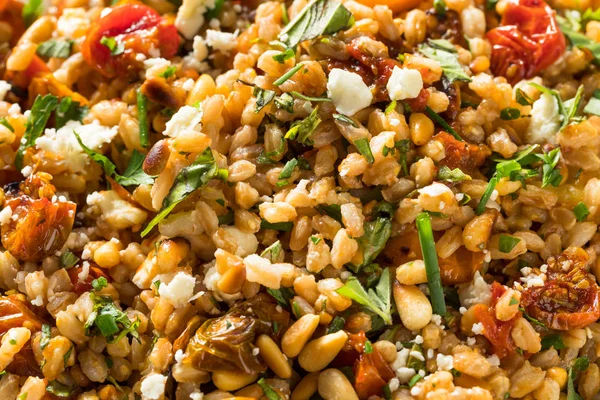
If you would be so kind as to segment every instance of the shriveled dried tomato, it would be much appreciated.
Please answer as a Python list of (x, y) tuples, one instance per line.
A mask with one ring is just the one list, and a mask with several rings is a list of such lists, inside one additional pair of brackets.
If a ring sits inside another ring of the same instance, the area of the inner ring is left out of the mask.
[(556, 22), (555, 11), (542, 0), (510, 0), (507, 5), (500, 26), (489, 31), (486, 35), (492, 46), (491, 68), (494, 74), (504, 76), (513, 84), (523, 79), (530, 78), (551, 65), (562, 55), (566, 47), (565, 39)]
[(520, 311), (511, 319), (507, 321), (501, 321), (496, 318), (495, 311), (495, 306), (498, 300), (507, 289), (496, 281), (492, 285), (492, 293), (490, 305), (478, 304), (474, 306), (474, 313), (476, 320), (482, 324), (483, 328), (482, 334), (491, 342), (493, 351), (498, 357), (503, 358), (515, 350), (516, 347), (510, 334), (513, 327), (517, 320), (522, 317)]
[(596, 283), (582, 267), (589, 257), (583, 249), (570, 248), (557, 257), (553, 257), (548, 260), (548, 269), (547, 280), (543, 286), (527, 288), (522, 294), (521, 304), (526, 310), (528, 314), (542, 322), (551, 329), (562, 330), (568, 330), (582, 328), (600, 319), (600, 289)]
[[(161, 17), (156, 11), (146, 5), (135, 3), (129, 3), (113, 7), (111, 11), (93, 24), (81, 48), (81, 52), (89, 65), (107, 77), (113, 77), (119, 74), (125, 74), (130, 70), (142, 66), (136, 58), (137, 53), (150, 57), (152, 52), (158, 50), (162, 58), (171, 58), (177, 51), (181, 40), (176, 29), (170, 19)], [(111, 54), (111, 49), (101, 42), (103, 37), (112, 38), (116, 41), (115, 46), (123, 46), (123, 51), (119, 54)]]
[(464, 141), (460, 141), (447, 132), (441, 132), (433, 138), (443, 143), (445, 150), (445, 157), (440, 161), (440, 165), (445, 165), (451, 169), (458, 168), (467, 174), (472, 174), (478, 170), (483, 164), (487, 157), (491, 155), (491, 151), (487, 146), (483, 145), (471, 144)]
[(96, 266), (89, 266), (89, 272), (83, 281), (79, 279), (79, 275), (83, 269), (82, 267), (75, 267), (68, 269), (68, 274), (72, 284), (73, 284), (73, 291), (79, 295), (85, 292), (92, 290), (92, 281), (101, 277), (105, 278), (110, 283), (111, 279), (103, 270)]
[(16, 192), (10, 188), (6, 190), (7, 198), (4, 204), (12, 209), (12, 216), (7, 223), (2, 224), (1, 231), (2, 236), (1, 240), (4, 247), (15, 257), (23, 261), (40, 261), (44, 258), (53, 254), (63, 246), (71, 232), (75, 216), (76, 204), (69, 201), (52, 201), (48, 198), (54, 194), (54, 188), (43, 175), (36, 174), (31, 176), (21, 184), (20, 191)]

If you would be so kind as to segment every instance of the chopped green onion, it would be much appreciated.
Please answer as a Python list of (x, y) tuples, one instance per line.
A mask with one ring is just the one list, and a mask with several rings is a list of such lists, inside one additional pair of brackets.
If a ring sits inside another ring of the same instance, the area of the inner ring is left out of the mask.
[(515, 108), (505, 108), (501, 110), (500, 114), (500, 118), (503, 120), (514, 120), (519, 118), (521, 114), (520, 113), (519, 109)]
[(137, 99), (138, 117), (139, 125), (140, 145), (145, 148), (149, 146), (149, 127), (148, 122), (147, 99), (145, 95), (139, 89), (137, 92)]
[(433, 310), (433, 313), (440, 315), (446, 315), (446, 307), (437, 256), (430, 217), (428, 213), (422, 212), (416, 217), (416, 224), (426, 272)]
[(426, 105), (425, 110), (428, 116), (432, 119), (449, 133), (453, 136), (458, 140), (460, 141), (464, 141), (452, 127), (441, 117), (432, 109), (428, 106), (427, 107)]
[(374, 163), (374, 159), (370, 146), (369, 142), (367, 138), (362, 138), (355, 141), (354, 140), (354, 144), (358, 151), (364, 156), (366, 160), (369, 164), (373, 164)]
[(283, 75), (275, 81), (272, 83), (276, 86), (279, 86), (285, 82), (290, 78), (303, 67), (303, 64), (299, 63), (301, 64), (298, 64)]
[(521, 240), (520, 238), (508, 235), (501, 234), (499, 238), (499, 251), (503, 253), (510, 253), (513, 249)]
[(581, 222), (585, 220), (590, 213), (589, 209), (587, 207), (584, 202), (580, 202), (574, 207), (573, 211), (576, 217), (577, 221)]
[(486, 205), (490, 198), (499, 180), (497, 176), (493, 176), (488, 183), (484, 192), (475, 211), (477, 215), (481, 215), (485, 211)]

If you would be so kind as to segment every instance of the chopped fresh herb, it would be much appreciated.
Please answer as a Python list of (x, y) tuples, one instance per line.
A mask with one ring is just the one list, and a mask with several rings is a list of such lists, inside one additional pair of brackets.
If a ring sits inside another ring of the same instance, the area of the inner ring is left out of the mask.
[(408, 384), (409, 388), (411, 388), (416, 385), (416, 383), (420, 381), (423, 377), (423, 376), (419, 374), (415, 374), (409, 381)]
[(382, 388), (382, 390), (383, 396), (385, 400), (392, 400), (392, 394), (389, 384), (385, 384)]
[(325, 214), (334, 219), (340, 223), (343, 224), (341, 214), (341, 206), (338, 204), (324, 205), (322, 204), (317, 206), (317, 212), (318, 210), (321, 214)]
[(501, 110), (500, 114), (500, 118), (503, 120), (514, 120), (519, 118), (520, 117), (520, 113), (519, 109), (515, 108), (505, 108)]
[(264, 394), (267, 398), (269, 400), (283, 400), (281, 396), (269, 385), (266, 383), (264, 378), (260, 378), (257, 382)]
[(125, 49), (124, 43), (120, 42), (121, 41), (117, 42), (117, 40), (113, 37), (111, 37), (103, 36), (100, 41), (100, 45), (101, 44), (107, 47), (110, 51), (111, 56), (115, 56), (123, 53)]
[(278, 325), (277, 321), (273, 321), (272, 328), (274, 334), (278, 334), (280, 330), (279, 323)]
[(204, 17), (206, 21), (210, 21), (211, 19), (219, 17), (220, 14), (225, 2), (225, 0), (215, 0), (214, 3), (214, 7), (209, 9), (205, 12)]
[(89, 106), (81, 106), (79, 102), (73, 101), (72, 98), (67, 96), (62, 98), (56, 109), (55, 116), (55, 122), (56, 128), (62, 127), (69, 121), (82, 121), (85, 116), (89, 113)]
[(9, 342), (9, 344), (13, 345), (13, 346), (17, 344), (17, 343), (16, 339), (10, 339)]
[(334, 119), (343, 123), (345, 123), (350, 125), (354, 127), (358, 127), (358, 125), (349, 117), (343, 114), (340, 114), (334, 113), (333, 116)]
[(386, 116), (389, 115), (392, 111), (396, 109), (397, 105), (397, 101), (395, 100), (394, 100), (390, 102), (390, 103), (385, 109), (384, 113)]
[(282, 262), (283, 258), (282, 256), (280, 260), (280, 254), (282, 254), (282, 246), (280, 241), (279, 240), (267, 247), (260, 255), (261, 257), (269, 259), (272, 263)]
[(230, 209), (226, 214), (218, 216), (219, 225), (231, 225), (234, 221), (235, 216), (234, 211)]
[(372, 263), (383, 249), (391, 236), (392, 230), (392, 226), (391, 219), (383, 216), (380, 216), (371, 221), (367, 221), (363, 224), (364, 230), (364, 234), (358, 239), (359, 247), (363, 254), (362, 264), (357, 265), (349, 264), (349, 267), (356, 272)]
[(300, 121), (295, 121), (285, 135), (285, 139), (291, 140), (296, 139), (299, 143), (307, 145), (313, 144), (310, 137), (314, 131), (321, 122), (321, 118), (317, 115), (318, 107), (316, 107), (309, 116)]
[(135, 322), (131, 322), (126, 314), (116, 306), (110, 296), (101, 296), (91, 293), (90, 296), (94, 304), (92, 313), (89, 316), (84, 326), (86, 335), (91, 336), (101, 335), (105, 337), (108, 343), (116, 343), (122, 338), (128, 335), (139, 341), (139, 337), (138, 328), (141, 322), (138, 318)]
[(303, 100), (315, 102), (331, 102), (332, 100), (326, 97), (316, 97), (306, 96), (298, 92), (294, 91), (293, 91), (289, 93), (295, 97)]
[(351, 12), (343, 6), (340, 2), (331, 0), (313, 0), (290, 22), (286, 25), (279, 35), (279, 40), (283, 42), (289, 47), (294, 47), (298, 44), (304, 41), (314, 39), (323, 35), (332, 35), (339, 31), (347, 29), (355, 22)]
[(159, 74), (159, 76), (164, 78), (167, 79), (175, 75), (175, 73), (177, 69), (177, 67), (173, 65), (169, 65), (164, 71)]
[(14, 133), (14, 129), (13, 127), (8, 121), (5, 117), (1, 117), (0, 120), (0, 125), (2, 125), (6, 127), (9, 131)]
[(334, 333), (339, 331), (343, 329), (345, 324), (345, 320), (344, 318), (340, 316), (336, 316), (331, 322), (327, 331), (327, 334)]
[(452, 170), (448, 167), (444, 165), (440, 167), (438, 174), (438, 179), (447, 181), (452, 182), (457, 182), (465, 180), (471, 180), (472, 178), (468, 175), (464, 174), (458, 167)]
[(51, 337), (51, 329), (50, 325), (46, 324), (42, 324), (40, 343), (40, 347), (43, 351), (48, 345), (50, 341)]
[(485, 211), (486, 205), (492, 195), (499, 180), (499, 179), (495, 174), (489, 181), (482, 196), (476, 209), (476, 214), (481, 215)]
[(28, 396), (28, 392), (25, 392), (23, 393), (16, 398), (19, 400), (26, 400)]
[(369, 164), (373, 164), (374, 163), (374, 159), (370, 146), (369, 142), (367, 138), (362, 138), (357, 140), (356, 141), (355, 139), (354, 144), (357, 149), (364, 157)]
[(429, 39), (428, 42), (419, 46), (419, 51), (428, 58), (437, 61), (441, 65), (445, 78), (451, 83), (455, 81), (471, 82), (471, 78), (466, 74), (464, 69), (458, 60), (458, 55), (457, 51), (449, 41), (442, 39)]
[(36, 53), (40, 56), (44, 57), (67, 58), (70, 56), (72, 48), (74, 41), (69, 39), (63, 40), (51, 39), (46, 41), (39, 44), (37, 48)]
[(106, 287), (107, 287), (108, 283), (107, 279), (104, 277), (99, 277), (99, 278), (92, 280), (91, 284), (92, 288), (96, 291), (99, 291)]
[(59, 397), (67, 398), (70, 397), (75, 388), (63, 384), (55, 380), (49, 382), (46, 388), (47, 392)]
[(293, 222), (286, 222), (270, 223), (266, 220), (262, 220), (261, 223), (261, 229), (268, 229), (286, 232), (290, 232), (293, 228)]
[(490, 10), (494, 10), (499, 0), (486, 0), (486, 9)]
[(409, 173), (407, 162), (407, 155), (410, 149), (410, 143), (411, 143), (410, 139), (402, 139), (402, 140), (395, 142), (395, 148), (398, 150), (400, 157), (399, 161), (403, 171), (405, 175), (408, 175)]
[(510, 302), (509, 300), (509, 305), (514, 305), (519, 304), (519, 300), (515, 299), (517, 298), (511, 297)]
[(589, 366), (589, 359), (586, 357), (579, 357), (574, 360), (571, 365), (568, 371), (567, 399), (568, 400), (582, 400), (582, 398), (576, 391), (574, 382), (578, 373), (586, 370)]
[(285, 82), (289, 79), (304, 66), (303, 65), (302, 63), (301, 63), (296, 65), (296, 66), (292, 68), (279, 78), (275, 81), (272, 83), (276, 86), (279, 86)]
[(545, 187), (549, 185), (556, 187), (559, 185), (563, 178), (559, 171), (556, 168), (557, 165), (561, 157), (561, 151), (559, 147), (547, 153), (541, 154), (536, 155), (543, 163), (542, 170), (543, 174), (542, 181), (542, 187)]
[(155, 286), (157, 293), (160, 287), (161, 283), (161, 281), (160, 280), (157, 280), (153, 282), (153, 285)]
[(43, 11), (43, 0), (27, 0), (23, 6), (22, 11), (22, 16), (26, 26), (30, 26), (34, 21), (40, 17)]
[(447, 7), (445, 1), (443, 0), (434, 0), (433, 5), (436, 14), (440, 16), (445, 16), (447, 11)]
[(66, 249), (67, 250), (63, 251), (60, 257), (60, 264), (62, 268), (68, 269), (76, 265), (80, 260), (78, 257), (73, 254), (70, 250)]
[(585, 220), (590, 213), (589, 209), (587, 207), (584, 202), (580, 202), (574, 207), (573, 211), (576, 217), (577, 221), (581, 222)]
[(588, 37), (586, 35), (575, 30), (567, 23), (565, 18), (556, 18), (563, 33), (568, 39), (572, 46), (588, 50), (597, 62), (600, 61), (600, 43), (599, 43)]
[(596, 89), (593, 94), (593, 95), (588, 102), (585, 107), (583, 111), (586, 113), (595, 115), (600, 116), (600, 89)]
[(518, 88), (515, 91), (515, 95), (517, 103), (524, 106), (529, 106), (533, 104), (533, 99), (528, 95), (522, 89)]
[(73, 351), (74, 347), (72, 344), (68, 351), (64, 354), (63, 359), (63, 363), (65, 369), (68, 365), (69, 360)]
[[(557, 103), (559, 111), (559, 115), (561, 116), (561, 124), (559, 130), (563, 129), (573, 121), (582, 99), (584, 88), (582, 84), (578, 89), (574, 97), (566, 102), (563, 102), (560, 95), (557, 91), (532, 82), (528, 83), (543, 93), (549, 94), (554, 97)], [(600, 43), (598, 47), (600, 52)]]
[(158, 215), (153, 218), (141, 234), (142, 237), (146, 236), (152, 229), (155, 226), (171, 212), (175, 207), (178, 204), (199, 188), (206, 186), (214, 178), (227, 179), (227, 170), (219, 168), (213, 156), (211, 148), (207, 148), (204, 152), (200, 154), (190, 166), (182, 168), (177, 175), (173, 184), (170, 189), (168, 194), (163, 201), (161, 210)]
[(365, 354), (369, 354), (373, 352), (373, 350), (372, 343), (368, 340), (367, 340), (364, 345), (364, 352)]
[(557, 334), (549, 334), (551, 335), (544, 336), (541, 341), (542, 349), (543, 350), (549, 349), (549, 348), (553, 347), (557, 350), (560, 350), (566, 348), (566, 346), (563, 341), (561, 335)]
[(433, 313), (440, 315), (445, 315), (447, 311), (444, 296), (443, 288), (441, 283), (440, 272), (431, 223), (430, 217), (428, 213), (424, 212), (418, 215), (416, 219), (416, 224), (421, 248), (427, 276), (429, 290), (431, 298)]
[(295, 157), (293, 159), (287, 162), (284, 167), (281, 171), (278, 177), (278, 181), (276, 185), (279, 187), (285, 186), (289, 184), (288, 180), (287, 179), (291, 178), (293, 171), (296, 167), (298, 165), (298, 161)]
[(289, 17), (287, 9), (285, 2), (283, 2), (281, 3), (282, 15), (282, 22), (287, 25), (289, 22)]
[(287, 48), (287, 49), (280, 53), (272, 57), (277, 62), (282, 64), (287, 60), (295, 57), (296, 53), (294, 49), (292, 48)]
[(134, 149), (128, 164), (125, 170), (122, 175), (115, 174), (116, 181), (120, 184), (124, 186), (131, 186), (145, 184), (152, 184), (154, 181), (154, 179), (143, 171), (142, 167), (145, 157), (143, 154)]
[(452, 127), (440, 116), (432, 109), (428, 106), (426, 106), (425, 111), (430, 118), (439, 125), (446, 131), (454, 136), (457, 140), (462, 141), (464, 141)]
[(289, 113), (293, 113), (294, 99), (291, 94), (290, 94), (286, 92), (282, 94), (282, 95), (275, 98), (275, 104), (278, 108), (286, 111)]
[(523, 307), (519, 307), (519, 311), (521, 311), (524, 317), (533, 324), (538, 326), (544, 329), (547, 329), (546, 325), (542, 322), (530, 316)]
[(462, 198), (459, 202), (459, 205), (462, 206), (463, 206), (469, 203), (471, 200), (472, 199), (471, 196), (466, 193), (463, 193), (463, 197)]
[(276, 94), (275, 91), (264, 89), (254, 85), (253, 95), (256, 99), (255, 113), (258, 113), (274, 99)]
[(148, 120), (147, 99), (140, 89), (138, 89), (137, 94), (137, 101), (138, 119), (139, 125), (140, 145), (145, 148), (149, 146), (149, 127)]
[(44, 96), (38, 95), (35, 100), (31, 109), (31, 111), (26, 123), (24, 135), (16, 154), (14, 163), (17, 170), (21, 170), (23, 166), (22, 164), (25, 150), (35, 145), (36, 140), (41, 136), (52, 113), (58, 105), (58, 97), (48, 94)]
[(501, 234), (499, 237), (499, 251), (503, 253), (510, 253), (516, 245), (520, 242), (521, 242), (521, 239), (513, 236)]
[(382, 273), (375, 290), (370, 288), (366, 291), (356, 277), (352, 276), (347, 280), (344, 286), (336, 290), (336, 292), (351, 299), (367, 308), (383, 319), (387, 325), (392, 325), (391, 308), (391, 286), (389, 269), (385, 268)]
[(301, 318), (304, 315), (299, 305), (296, 301), (293, 301), (292, 304), (292, 312), (296, 318), (297, 319)]
[(312, 242), (312, 243), (316, 245), (322, 241), (322, 239), (318, 237), (314, 236), (311, 236), (310, 238)]

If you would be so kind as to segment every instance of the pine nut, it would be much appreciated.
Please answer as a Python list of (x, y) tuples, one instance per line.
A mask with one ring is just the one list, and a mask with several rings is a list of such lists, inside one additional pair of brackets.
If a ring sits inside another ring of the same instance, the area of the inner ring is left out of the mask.
[(212, 380), (216, 387), (222, 390), (227, 391), (232, 391), (237, 390), (243, 387), (248, 385), (253, 382), (258, 378), (258, 374), (248, 374), (239, 372), (221, 371), (215, 371), (212, 375)]
[(330, 368), (324, 371), (319, 375), (318, 384), (318, 393), (326, 400), (359, 400), (354, 389), (351, 384), (343, 373), (337, 369)]
[(406, 285), (411, 285), (423, 283), (427, 283), (427, 278), (425, 269), (425, 265), (423, 260), (413, 260), (405, 263), (396, 268), (396, 278), (401, 284)]
[(294, 389), (291, 395), (291, 400), (308, 400), (317, 392), (318, 386), (318, 382), (319, 372), (314, 372), (305, 376), (297, 385)]
[(315, 331), (319, 323), (319, 316), (312, 314), (306, 314), (289, 327), (282, 338), (281, 345), (283, 351), (286, 356), (291, 358), (295, 357), (299, 354)]
[(393, 294), (401, 320), (407, 329), (414, 331), (419, 330), (426, 326), (431, 321), (432, 313), (432, 307), (426, 296), (415, 286), (402, 285), (395, 281), (393, 290)]
[(291, 378), (292, 373), (292, 369), (286, 358), (277, 345), (269, 336), (262, 334), (264, 335), (259, 336), (255, 344), (260, 350), (260, 356), (267, 366), (278, 376), (283, 379)]
[(246, 272), (245, 268), (243, 264), (236, 264), (238, 265), (233, 265), (222, 275), (217, 284), (218, 289), (228, 294), (233, 294), (237, 293), (241, 291), (244, 283), (245, 282)]
[(324, 369), (338, 354), (346, 343), (348, 336), (342, 329), (336, 333), (328, 334), (317, 339), (313, 340), (306, 345), (299, 354), (298, 361), (301, 367), (308, 372), (314, 372)]

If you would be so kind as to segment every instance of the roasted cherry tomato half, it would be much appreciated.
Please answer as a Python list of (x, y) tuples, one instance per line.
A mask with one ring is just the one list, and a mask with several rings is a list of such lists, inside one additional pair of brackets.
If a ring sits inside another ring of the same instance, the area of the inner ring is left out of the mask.
[(111, 278), (101, 269), (95, 266), (90, 266), (88, 276), (83, 280), (79, 280), (79, 275), (83, 269), (82, 267), (75, 267), (68, 269), (69, 277), (73, 286), (73, 291), (79, 295), (85, 292), (92, 290), (92, 281), (101, 277), (105, 278), (109, 282), (111, 282)]
[(491, 68), (494, 74), (504, 76), (513, 84), (523, 79), (530, 78), (551, 65), (562, 55), (566, 47), (565, 39), (557, 24), (554, 11), (542, 0), (510, 0), (507, 6), (501, 22), (501, 26), (491, 30), (486, 35), (492, 46)]
[(170, 20), (162, 17), (150, 7), (140, 4), (126, 4), (114, 7), (111, 11), (93, 24), (81, 48), (81, 52), (89, 65), (107, 77), (113, 77), (119, 74), (127, 73), (129, 69), (134, 70), (142, 64), (135, 56), (139, 54), (150, 57), (158, 50), (162, 58), (170, 58), (177, 52), (180, 42), (180, 38), (175, 27)]
[[(600, 289), (596, 283), (580, 265), (581, 265), (575, 257), (582, 254), (588, 259), (589, 257), (583, 249), (577, 252), (569, 252), (572, 248), (566, 250), (562, 255), (548, 259), (548, 278), (544, 286), (528, 288), (522, 295), (521, 303), (529, 315), (544, 323), (549, 328), (559, 330), (569, 330), (582, 328), (600, 319)], [(567, 273), (561, 267), (570, 268)]]

